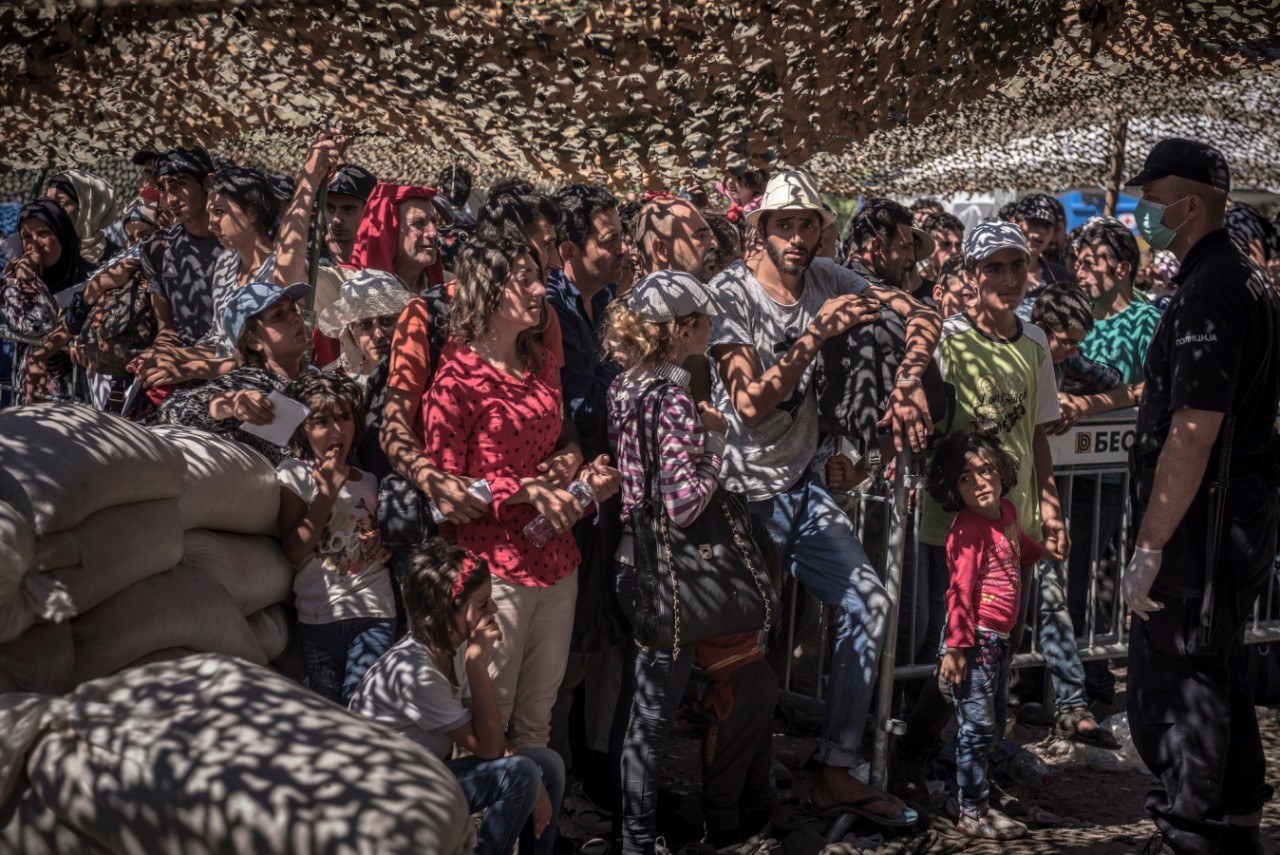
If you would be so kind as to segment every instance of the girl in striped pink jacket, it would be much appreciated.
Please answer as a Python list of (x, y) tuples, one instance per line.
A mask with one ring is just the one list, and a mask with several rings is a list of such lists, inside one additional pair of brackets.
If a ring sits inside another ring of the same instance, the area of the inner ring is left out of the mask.
[[(674, 657), (671, 650), (641, 649), (629, 638), (622, 688), (611, 739), (611, 759), (619, 777), (614, 790), (621, 793), (621, 811), (615, 811), (615, 836), (621, 835), (623, 855), (646, 855), (655, 851), (655, 815), (662, 749), (691, 670), (696, 663), (711, 681), (703, 702), (708, 717), (704, 731), (702, 803), (708, 842), (718, 848), (742, 841), (759, 831), (769, 816), (768, 778), (771, 760), (770, 722), (777, 692), (776, 678), (763, 660), (762, 633), (750, 632), (708, 639)], [(638, 405), (650, 408), (653, 395), (659, 397), (655, 446), (645, 450), (673, 524), (688, 527), (706, 508), (718, 485), (727, 426), (723, 415), (706, 403), (696, 403), (689, 391), (691, 376), (681, 365), (688, 357), (705, 353), (710, 328), (710, 315), (718, 310), (715, 294), (693, 276), (671, 270), (649, 275), (636, 284), (627, 299), (611, 306), (604, 338), (605, 350), (625, 368), (610, 389), (608, 404), (610, 436), (622, 482), (624, 527), (634, 506), (641, 500), (646, 480), (640, 445), (654, 443), (653, 433), (640, 434)], [(615, 588), (624, 614), (635, 618), (635, 581), (631, 531), (625, 531), (615, 558)]]

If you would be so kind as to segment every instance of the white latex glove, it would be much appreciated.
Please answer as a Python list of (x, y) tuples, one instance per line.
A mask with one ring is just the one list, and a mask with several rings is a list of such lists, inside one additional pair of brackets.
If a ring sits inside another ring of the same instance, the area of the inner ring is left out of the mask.
[(1162, 564), (1162, 551), (1137, 547), (1122, 576), (1121, 584), (1124, 597), (1130, 608), (1144, 621), (1148, 620), (1151, 612), (1162, 610), (1163, 604), (1150, 600), (1149, 593)]

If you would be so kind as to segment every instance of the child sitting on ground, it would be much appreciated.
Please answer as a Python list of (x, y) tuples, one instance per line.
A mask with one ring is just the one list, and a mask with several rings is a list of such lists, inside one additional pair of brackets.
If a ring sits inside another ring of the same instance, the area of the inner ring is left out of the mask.
[(298, 567), (293, 585), (301, 639), (310, 687), (330, 700), (345, 705), (366, 670), (390, 647), (394, 639), (395, 613), (392, 585), (387, 565), (389, 554), (381, 545), (376, 517), (377, 478), (347, 463), (364, 429), (363, 389), (353, 380), (336, 374), (308, 374), (289, 383), (284, 394), (307, 405), (311, 411), (291, 438), (290, 450), (296, 459), (284, 459), (277, 469), (282, 492), (279, 515), (280, 536), (287, 559)]
[(988, 763), (994, 742), (1004, 734), (1011, 655), (1009, 635), (1017, 621), (1021, 596), (1021, 567), (1037, 563), (1044, 549), (1020, 528), (1014, 504), (1004, 497), (1017, 484), (1018, 462), (990, 435), (978, 432), (954, 434), (939, 447), (929, 467), (927, 489), (943, 508), (956, 512), (948, 534), (946, 546), (950, 583), (947, 593), (946, 650), (939, 667), (939, 687), (952, 693), (959, 727), (956, 755), (959, 813), (956, 830), (971, 837), (1004, 840), (1025, 836), (1028, 827), (989, 807)]
[[(508, 855), (518, 839), (520, 854), (550, 855), (555, 851), (556, 825), (564, 790), (564, 763), (553, 749), (526, 747), (516, 753), (508, 748), (495, 690), (488, 669), (495, 644), (501, 639), (487, 561), (439, 538), (432, 538), (413, 548), (405, 574), (403, 591), (410, 632), (368, 671), (352, 697), (349, 709), (392, 728), (443, 758), (457, 778), (473, 812), (488, 808), (479, 830), (476, 852), (482, 855)], [(448, 759), (456, 746), (467, 752), (467, 756)]]

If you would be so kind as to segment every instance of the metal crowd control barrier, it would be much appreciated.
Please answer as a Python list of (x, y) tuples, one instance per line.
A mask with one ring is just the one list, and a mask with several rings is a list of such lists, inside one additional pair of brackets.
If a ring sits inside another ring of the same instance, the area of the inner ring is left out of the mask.
[[(16, 375), (19, 360), (16, 347), (11, 350), (11, 361), (8, 367), (10, 373), (0, 375), (0, 407), (11, 406), (16, 403), (16, 399), (22, 392), (21, 380)], [(0, 344), (7, 342), (17, 345), (37, 347), (45, 342), (45, 334), (29, 334), (15, 329), (0, 321)], [(40, 400), (74, 403), (89, 403), (77, 395), (67, 396), (54, 394), (45, 396)], [(84, 381), (84, 369), (77, 365), (72, 367), (75, 375), (72, 388), (80, 388)]]
[[(1080, 661), (1126, 658), (1126, 610), (1119, 588), (1120, 573), (1127, 562), (1131, 537), (1127, 456), (1134, 437), (1135, 410), (1113, 412), (1083, 420), (1065, 435), (1051, 438), (1056, 483), (1074, 548), (1088, 548), (1088, 578), (1074, 580), (1077, 606), (1083, 595), (1084, 627), (1075, 639)], [(931, 676), (937, 664), (938, 635), (929, 643), (928, 611), (916, 605), (929, 579), (917, 535), (923, 487), (919, 460), (910, 464), (896, 466), (893, 479), (874, 491), (837, 494), (846, 505), (856, 531), (884, 583), (890, 604), (881, 651), (871, 776), (872, 785), (884, 787), (889, 736), (903, 726), (892, 718), (897, 682)], [(787, 621), (780, 652), (780, 702), (786, 707), (820, 714), (824, 708), (826, 666), (828, 661), (830, 613), (787, 574), (783, 594)], [(1071, 586), (1065, 564), (1038, 567), (1028, 603), (1030, 651), (1016, 654), (1011, 667), (1018, 668), (1046, 664), (1040, 645), (1041, 623), (1046, 614), (1066, 622)], [(1280, 642), (1279, 572), (1256, 607), (1245, 636), (1246, 643)], [(1108, 515), (1117, 515), (1116, 534), (1105, 538)], [(1055, 607), (1042, 614), (1041, 596), (1048, 596)], [(940, 631), (942, 616), (934, 613), (932, 624)], [(934, 592), (934, 603), (941, 604), (944, 592)]]

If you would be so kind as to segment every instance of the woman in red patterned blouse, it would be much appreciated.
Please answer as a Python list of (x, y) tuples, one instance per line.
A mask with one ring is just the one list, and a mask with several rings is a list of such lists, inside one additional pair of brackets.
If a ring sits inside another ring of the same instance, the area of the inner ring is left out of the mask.
[[(551, 711), (567, 662), (576, 596), (579, 553), (569, 530), (584, 512), (573, 495), (541, 479), (536, 466), (556, 449), (563, 425), (563, 404), (557, 369), (534, 336), (545, 308), (545, 289), (536, 257), (526, 245), (472, 242), (460, 252), (451, 322), (456, 340), (456, 353), (440, 368), (424, 400), (424, 430), (427, 452), (433, 464), (448, 473), (473, 475), (487, 480), (492, 497), (489, 511), (478, 520), (456, 527), (456, 542), (486, 559), (494, 575), (493, 592), (502, 636), (489, 666), (510, 740), (515, 747), (547, 745)], [(584, 466), (578, 476), (602, 497), (617, 490), (619, 475), (601, 457)], [(543, 547), (536, 546), (521, 532), (539, 513), (547, 518), (555, 534)]]

